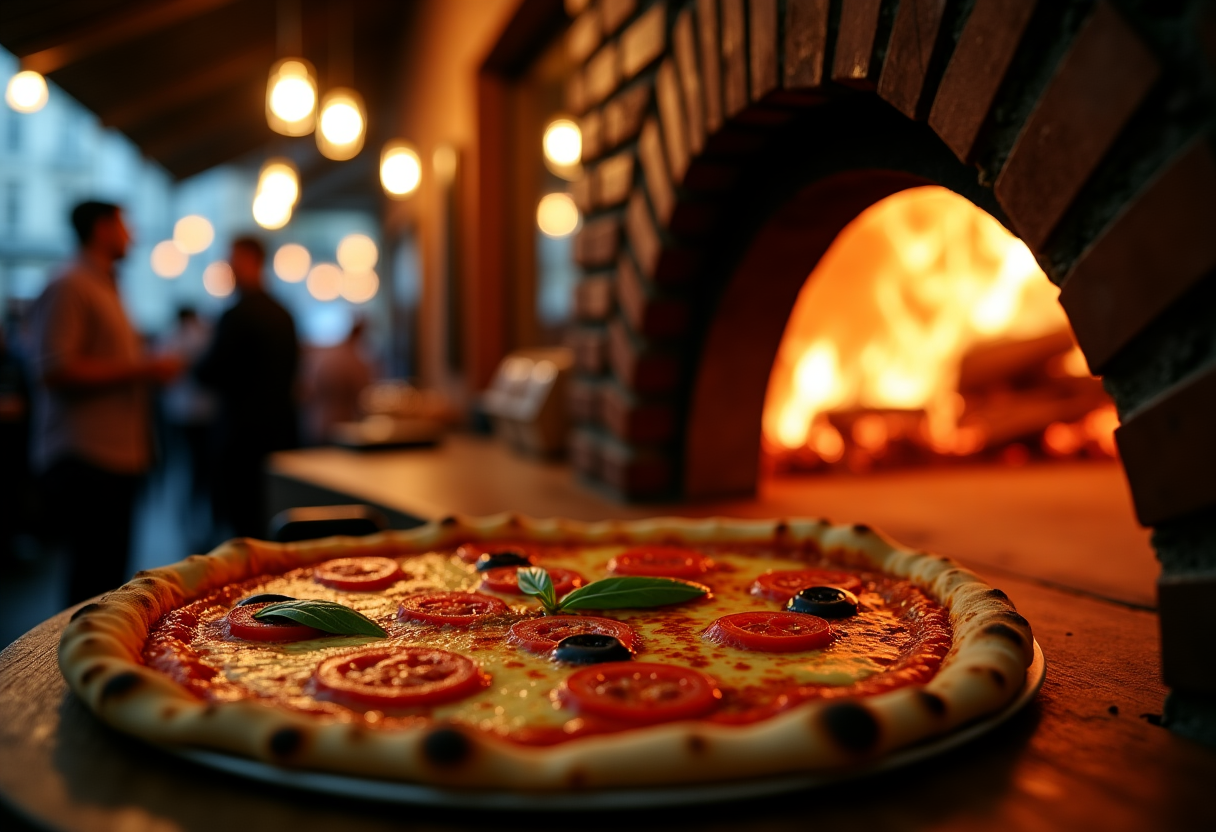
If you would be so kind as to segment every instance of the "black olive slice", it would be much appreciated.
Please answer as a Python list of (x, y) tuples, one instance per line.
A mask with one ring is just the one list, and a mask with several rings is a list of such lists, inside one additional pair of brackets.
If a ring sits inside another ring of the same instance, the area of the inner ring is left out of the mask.
[(609, 635), (593, 633), (584, 633), (568, 636), (560, 640), (551, 655), (557, 661), (573, 664), (592, 664), (606, 662), (627, 661), (632, 658), (632, 653), (618, 638)]
[(532, 565), (532, 559), (518, 550), (503, 550), (501, 551), (483, 553), (476, 562), (476, 571), (483, 572), (495, 568), (510, 566), (525, 567)]
[(827, 619), (838, 619), (853, 616), (858, 612), (859, 600), (853, 593), (837, 587), (825, 586), (812, 586), (801, 590), (786, 603), (789, 611), (808, 614)]
[(265, 593), (247, 597), (238, 602), (235, 606), (244, 606), (254, 604), (293, 601), (298, 599), (281, 594)]

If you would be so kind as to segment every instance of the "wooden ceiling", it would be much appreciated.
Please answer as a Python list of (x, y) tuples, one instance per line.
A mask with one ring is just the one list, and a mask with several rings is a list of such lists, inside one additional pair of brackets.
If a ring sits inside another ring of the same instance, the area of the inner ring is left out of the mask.
[[(414, 5), (406, 0), (286, 0), (196, 0), (3, 0), (0, 4), (0, 44), (22, 59), (22, 67), (40, 71), (110, 125), (124, 133), (179, 180), (225, 162), (269, 152), (295, 157), (305, 181), (317, 180), (311, 202), (324, 197), (326, 181), (333, 197), (369, 178), (374, 189), (377, 148), (386, 137), (394, 100), (397, 54)], [(364, 96), (368, 112), (368, 139), (363, 152), (351, 163), (331, 163), (318, 156), (313, 136), (291, 139), (274, 134), (267, 126), (264, 105), (268, 69), (279, 56), (280, 6), (298, 8), (303, 55), (316, 65), (321, 91), (339, 83), (343, 54), (353, 59), (353, 78), (346, 81)]]

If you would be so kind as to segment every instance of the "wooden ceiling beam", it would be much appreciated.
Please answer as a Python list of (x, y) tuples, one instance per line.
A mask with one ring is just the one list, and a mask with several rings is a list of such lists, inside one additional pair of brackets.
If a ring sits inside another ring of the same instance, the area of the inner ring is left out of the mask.
[(168, 112), (181, 109), (222, 90), (236, 85), (260, 71), (268, 72), (276, 52), (271, 44), (265, 43), (226, 58), (219, 63), (210, 65), (182, 78), (169, 81), (125, 101), (116, 108), (98, 113), (104, 125), (126, 132), (134, 130), (164, 116)]
[(104, 23), (77, 29), (63, 36), (55, 43), (23, 56), (21, 60), (22, 69), (34, 70), (46, 75), (95, 55), (115, 48), (234, 2), (234, 0), (155, 0), (141, 5), (127, 13), (115, 13)]
[[(246, 129), (236, 129), (228, 135), (214, 137), (202, 146), (194, 147), (158, 160), (178, 181), (197, 174), (219, 165), (230, 162), (265, 146), (266, 137)], [(252, 218), (246, 217), (252, 226)]]

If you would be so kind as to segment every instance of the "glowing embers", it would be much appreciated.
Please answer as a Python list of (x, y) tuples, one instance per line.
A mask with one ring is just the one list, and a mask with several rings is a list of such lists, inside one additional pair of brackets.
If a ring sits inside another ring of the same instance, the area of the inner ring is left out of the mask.
[(1074, 344), (1055, 289), (1024, 244), (971, 202), (941, 187), (922, 187), (898, 193), (872, 206), (842, 231), (803, 287), (789, 320), (769, 382), (763, 420), (764, 447), (775, 468), (867, 470), (872, 467), (922, 463), (978, 455), (1020, 465), (1033, 457), (1114, 456), (1115, 412)]

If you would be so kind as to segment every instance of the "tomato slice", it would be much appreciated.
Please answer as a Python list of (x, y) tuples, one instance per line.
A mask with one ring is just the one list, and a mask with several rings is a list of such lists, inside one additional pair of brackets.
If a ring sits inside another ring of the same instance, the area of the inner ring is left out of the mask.
[(463, 627), (468, 626), (486, 617), (508, 612), (508, 606), (498, 598), (474, 592), (458, 592), (439, 591), (414, 594), (404, 598), (399, 607), (398, 618)]
[(534, 545), (512, 541), (498, 542), (475, 541), (463, 544), (456, 551), (456, 555), (463, 561), (467, 563), (476, 563), (483, 554), (493, 554), (507, 552), (515, 552), (534, 562), (537, 560), (538, 550)]
[(531, 652), (546, 654), (555, 649), (559, 641), (569, 636), (587, 634), (605, 635), (615, 637), (629, 650), (636, 653), (640, 640), (634, 630), (623, 622), (596, 616), (556, 615), (518, 621), (510, 629), (508, 640)]
[(326, 633), (318, 629), (300, 624), (279, 624), (262, 622), (253, 617), (254, 613), (275, 602), (266, 602), (234, 607), (228, 614), (227, 618), (230, 634), (244, 640), (267, 642), (288, 642), (323, 637)]
[(701, 576), (712, 567), (713, 563), (709, 558), (694, 550), (670, 546), (647, 546), (631, 549), (615, 557), (608, 563), (608, 571), (618, 575), (682, 578), (696, 578)]
[(720, 644), (741, 649), (765, 652), (791, 652), (821, 649), (831, 642), (833, 635), (829, 623), (824, 619), (806, 614), (780, 611), (753, 611), (726, 615), (716, 620), (704, 633), (707, 638)]
[(470, 659), (455, 653), (439, 649), (418, 647), (378, 649), (333, 657), (321, 663), (314, 674), (319, 689), (328, 693), (331, 698), (346, 704), (375, 707), (409, 707), (447, 702), (466, 697), (486, 686), (489, 680)]
[(602, 717), (634, 723), (646, 724), (693, 718), (707, 713), (715, 708), (722, 695), (715, 681), (706, 675), (690, 668), (655, 663), (633, 662), (610, 662), (591, 666), (575, 672), (562, 683), (558, 695), (580, 712)]
[[(482, 588), (488, 590), (506, 594), (523, 595), (518, 582), (518, 567), (509, 566), (490, 569), (484, 573)], [(554, 584), (555, 592), (559, 597), (585, 584), (585, 579), (574, 571), (557, 567), (545, 567)]]
[(812, 586), (831, 586), (857, 593), (864, 589), (864, 584), (858, 576), (844, 571), (814, 569), (769, 571), (760, 575), (753, 584), (750, 591), (752, 595), (785, 603), (802, 589)]
[(338, 589), (357, 591), (374, 591), (384, 589), (405, 577), (398, 562), (390, 558), (365, 556), (335, 559), (322, 563), (316, 567), (313, 576), (318, 583)]

